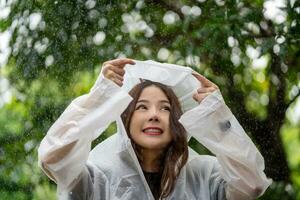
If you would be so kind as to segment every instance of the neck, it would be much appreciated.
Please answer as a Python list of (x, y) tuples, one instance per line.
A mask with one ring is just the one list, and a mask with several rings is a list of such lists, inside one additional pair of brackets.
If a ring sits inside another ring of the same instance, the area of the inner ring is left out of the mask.
[(142, 151), (142, 155), (143, 159), (142, 164), (141, 162), (143, 170), (147, 172), (159, 172), (161, 161), (161, 157), (163, 153), (163, 150), (153, 150), (143, 149)]

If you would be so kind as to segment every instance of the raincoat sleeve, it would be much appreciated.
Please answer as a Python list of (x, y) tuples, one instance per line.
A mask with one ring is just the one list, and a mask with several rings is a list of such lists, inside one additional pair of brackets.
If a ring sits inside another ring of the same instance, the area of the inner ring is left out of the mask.
[(226, 196), (227, 200), (243, 200), (254, 199), (263, 194), (271, 182), (264, 173), (264, 159), (244, 130), (224, 102), (224, 101), (219, 89), (208, 96), (195, 108), (183, 114), (179, 120), (185, 128), (187, 132), (215, 154), (220, 165), (220, 175), (224, 180)]
[(58, 191), (70, 191), (75, 184), (77, 177), (91, 177), (85, 173), (92, 171), (87, 168), (86, 162), (91, 148), (91, 144), (92, 140), (99, 136), (107, 127), (112, 122), (117, 119), (132, 99), (129, 95), (113, 82), (107, 79), (101, 74), (92, 88), (89, 93), (74, 99), (53, 125), (50, 128), (39, 146), (38, 153), (39, 165), (48, 176), (57, 183)]

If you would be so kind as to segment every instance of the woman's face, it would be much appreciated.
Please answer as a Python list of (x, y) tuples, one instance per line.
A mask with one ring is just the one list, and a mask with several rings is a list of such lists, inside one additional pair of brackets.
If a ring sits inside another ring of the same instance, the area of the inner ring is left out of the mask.
[(133, 113), (130, 124), (130, 130), (131, 138), (140, 146), (145, 149), (150, 149), (157, 150), (164, 149), (172, 140), (172, 136), (170, 132), (169, 122), (170, 110), (171, 108), (170, 103), (167, 97), (161, 89), (153, 85), (145, 88), (142, 92), (138, 100)]

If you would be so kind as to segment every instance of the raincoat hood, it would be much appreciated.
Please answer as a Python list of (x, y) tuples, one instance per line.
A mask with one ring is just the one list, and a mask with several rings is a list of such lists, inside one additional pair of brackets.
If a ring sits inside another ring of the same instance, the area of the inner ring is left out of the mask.
[(151, 60), (145, 61), (141, 61), (135, 60), (136, 65), (129, 65), (125, 66), (125, 73), (124, 80), (122, 88), (128, 92), (143, 79), (161, 83), (170, 87), (174, 91), (180, 102), (183, 112), (185, 112), (197, 106), (198, 104), (192, 97), (193, 93), (197, 90), (197, 88), (201, 87), (201, 83), (192, 75), (193, 70), (191, 68), (173, 64), (163, 63), (156, 62)]

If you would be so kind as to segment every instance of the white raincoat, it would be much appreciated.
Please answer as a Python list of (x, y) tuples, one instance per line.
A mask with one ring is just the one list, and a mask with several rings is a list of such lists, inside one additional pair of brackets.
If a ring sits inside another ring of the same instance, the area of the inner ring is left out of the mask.
[[(199, 86), (199, 81), (191, 74), (192, 69), (175, 65), (158, 63), (153, 61), (136, 61), (135, 65), (126, 67), (124, 84), (122, 88), (106, 78), (101, 74), (89, 93), (75, 99), (52, 126), (41, 143), (38, 151), (39, 157), (39, 164), (47, 175), (57, 183), (59, 199), (124, 200), (150, 200), (154, 199), (143, 173), (120, 118), (121, 113), (125, 110), (132, 99), (127, 93), (141, 78), (163, 83), (173, 88), (182, 105), (184, 112), (179, 121), (185, 128), (187, 132), (211, 151), (215, 156), (199, 155), (189, 148), (189, 158), (187, 164), (183, 167), (177, 180), (174, 190), (167, 199), (178, 200), (220, 200), (224, 199), (235, 200), (254, 199), (265, 191), (271, 182), (264, 174), (264, 159), (224, 102), (221, 94), (218, 90), (209, 95), (199, 104), (192, 99), (192, 95)], [(100, 143), (91, 152), (91, 142), (101, 134), (112, 121), (117, 121), (117, 133)]]

